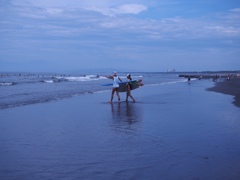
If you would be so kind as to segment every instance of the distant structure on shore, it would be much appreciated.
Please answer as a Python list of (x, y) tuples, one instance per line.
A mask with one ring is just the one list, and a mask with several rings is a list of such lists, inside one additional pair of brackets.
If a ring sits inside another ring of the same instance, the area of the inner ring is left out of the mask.
[(167, 72), (176, 72), (176, 69), (168, 69)]

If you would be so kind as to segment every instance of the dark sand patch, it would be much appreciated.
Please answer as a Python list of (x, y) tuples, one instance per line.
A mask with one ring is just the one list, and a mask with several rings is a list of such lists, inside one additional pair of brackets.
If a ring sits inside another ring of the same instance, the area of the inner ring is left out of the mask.
[(231, 95), (235, 96), (234, 97), (234, 99), (233, 104), (237, 106), (238, 107), (240, 107), (240, 78), (232, 78), (230, 81), (226, 80), (225, 81), (217, 82), (216, 83), (214, 87), (206, 89), (209, 91), (212, 91), (221, 93)]

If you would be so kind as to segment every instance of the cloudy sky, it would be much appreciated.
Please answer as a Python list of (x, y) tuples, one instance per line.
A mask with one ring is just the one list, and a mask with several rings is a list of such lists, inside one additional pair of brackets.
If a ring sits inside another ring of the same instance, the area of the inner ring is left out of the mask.
[(118, 0), (26, 0), (0, 0), (0, 71), (73, 71), (83, 69), (107, 69), (143, 71), (166, 71), (171, 68), (179, 71), (234, 70), (240, 70), (240, 0)]

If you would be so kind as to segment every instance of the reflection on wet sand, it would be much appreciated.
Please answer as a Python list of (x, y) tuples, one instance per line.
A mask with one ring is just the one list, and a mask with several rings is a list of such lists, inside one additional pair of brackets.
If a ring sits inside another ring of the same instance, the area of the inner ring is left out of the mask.
[(111, 106), (112, 117), (113, 123), (113, 127), (117, 128), (132, 129), (133, 129), (135, 125), (139, 123), (141, 120), (141, 110), (139, 109), (140, 107), (135, 103), (112, 103)]

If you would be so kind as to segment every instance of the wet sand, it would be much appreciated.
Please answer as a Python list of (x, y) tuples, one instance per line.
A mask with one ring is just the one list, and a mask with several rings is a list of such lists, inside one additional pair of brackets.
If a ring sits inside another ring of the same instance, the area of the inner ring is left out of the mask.
[(231, 80), (226, 80), (226, 79), (222, 81), (218, 82), (215, 83), (217, 84), (213, 87), (208, 89), (209, 91), (213, 91), (230, 95), (233, 95), (234, 97), (234, 99), (233, 104), (239, 107), (240, 107), (240, 77), (236, 77), (234, 78), (229, 79)]
[[(0, 178), (4, 180), (22, 179), (26, 180), (39, 179), (147, 179), (201, 179), (236, 180), (240, 179), (240, 145), (239, 141), (240, 137), (240, 109), (232, 104), (232, 96), (205, 90), (214, 85), (212, 81), (204, 80), (187, 83), (182, 83), (159, 86), (145, 86), (139, 90), (131, 91), (138, 103), (124, 102), (118, 103), (116, 96), (113, 103), (109, 105), (110, 91), (97, 94), (88, 94), (59, 101), (0, 110)], [(121, 99), (125, 100), (125, 94), (121, 93)]]

